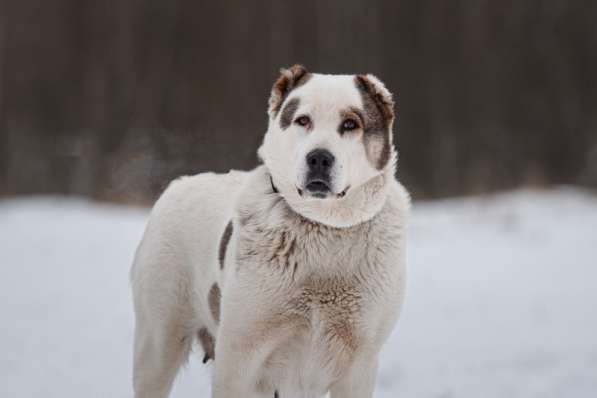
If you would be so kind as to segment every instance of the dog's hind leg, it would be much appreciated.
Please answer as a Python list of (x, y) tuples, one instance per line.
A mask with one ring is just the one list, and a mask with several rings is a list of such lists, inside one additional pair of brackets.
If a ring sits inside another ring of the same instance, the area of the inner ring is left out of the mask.
[(198, 340), (204, 352), (204, 356), (202, 361), (204, 364), (211, 360), (215, 360), (215, 339), (211, 334), (205, 326), (199, 329), (197, 336), (198, 336)]
[(171, 390), (173, 382), (179, 369), (186, 361), (190, 352), (194, 336), (182, 329), (172, 322), (150, 322), (138, 316), (135, 335), (133, 383), (136, 398), (166, 398)]

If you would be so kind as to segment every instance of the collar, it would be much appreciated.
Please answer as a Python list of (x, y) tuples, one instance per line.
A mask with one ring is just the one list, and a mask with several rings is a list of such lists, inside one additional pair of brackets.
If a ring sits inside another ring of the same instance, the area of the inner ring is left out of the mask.
[(271, 187), (273, 191), (273, 193), (279, 193), (279, 192), (274, 183), (273, 180), (272, 176), (270, 174), (270, 179)]

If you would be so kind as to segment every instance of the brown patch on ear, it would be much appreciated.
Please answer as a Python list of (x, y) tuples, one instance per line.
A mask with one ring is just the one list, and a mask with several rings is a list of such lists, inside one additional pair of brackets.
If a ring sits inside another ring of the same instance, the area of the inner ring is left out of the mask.
[(357, 75), (356, 78), (360, 86), (359, 88), (370, 95), (381, 112), (385, 120), (390, 124), (393, 120), (395, 115), (394, 112), (394, 102), (389, 92), (384, 87), (377, 87), (376, 83), (372, 82), (367, 75)]
[(364, 108), (364, 142), (369, 159), (377, 169), (383, 169), (389, 161), (391, 153), (391, 145), (390, 136), (395, 115), (394, 112), (394, 103), (390, 93), (382, 86), (380, 87), (366, 75), (357, 75), (355, 78), (355, 84), (361, 95)]
[(219, 323), (220, 317), (220, 310), (221, 292), (219, 286), (215, 282), (211, 288), (208, 294), (208, 305), (212, 316), (215, 321)]
[(299, 98), (293, 98), (288, 101), (282, 110), (280, 118), (280, 127), (285, 130), (290, 126), (294, 118), (294, 116), (299, 106), (300, 102)]
[(269, 111), (272, 115), (276, 115), (289, 93), (294, 89), (306, 83), (310, 79), (311, 75), (302, 65), (296, 64), (287, 69), (280, 69), (280, 76), (274, 84), (272, 88), (269, 103)]
[(233, 232), (233, 225), (231, 220), (227, 225), (221, 238), (219, 249), (219, 256), (220, 268), (223, 269), (225, 260), (226, 252), (227, 247)]
[(215, 360), (215, 340), (206, 328), (201, 328), (198, 332), (198, 339), (203, 349), (204, 353), (204, 357), (202, 362), (205, 363), (209, 360)]

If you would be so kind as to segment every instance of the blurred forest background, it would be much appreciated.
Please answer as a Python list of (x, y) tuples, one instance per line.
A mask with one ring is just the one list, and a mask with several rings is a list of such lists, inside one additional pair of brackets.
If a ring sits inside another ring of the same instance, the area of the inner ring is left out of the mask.
[(400, 152), (398, 175), (417, 198), (472, 194), (529, 185), (574, 184), (597, 187), (597, 2), (593, 0), (469, 0), (297, 1), (101, 0), (0, 0), (0, 195), (43, 193), (79, 194), (106, 200), (149, 203), (174, 176), (208, 170), (224, 171), (257, 165), (256, 151), (267, 125), (266, 102), (280, 67), (302, 62), (311, 71), (334, 73), (371, 72), (381, 77), (396, 95), (399, 119), (395, 132)]

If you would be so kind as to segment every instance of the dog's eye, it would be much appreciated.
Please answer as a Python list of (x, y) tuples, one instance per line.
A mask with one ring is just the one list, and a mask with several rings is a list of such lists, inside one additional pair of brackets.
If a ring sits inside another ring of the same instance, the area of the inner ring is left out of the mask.
[(311, 121), (309, 117), (304, 115), (299, 117), (295, 120), (295, 123), (303, 127), (308, 127), (311, 123)]
[(358, 125), (356, 121), (352, 119), (347, 119), (343, 121), (342, 126), (342, 130), (345, 131), (349, 131), (357, 129)]

